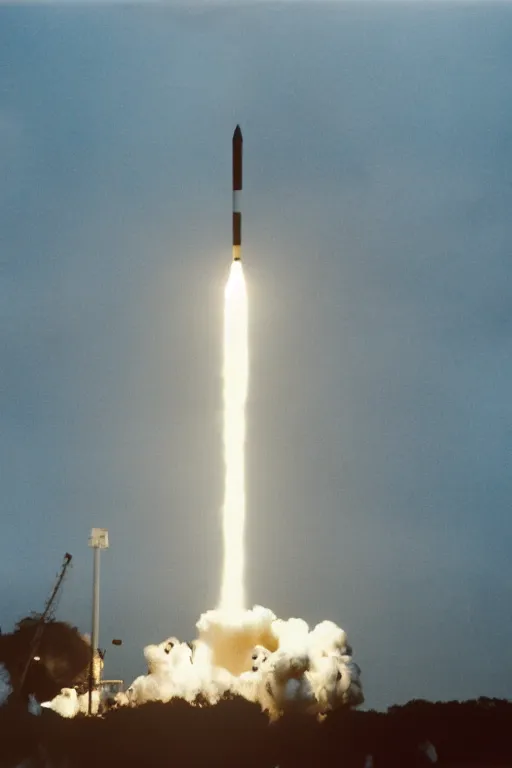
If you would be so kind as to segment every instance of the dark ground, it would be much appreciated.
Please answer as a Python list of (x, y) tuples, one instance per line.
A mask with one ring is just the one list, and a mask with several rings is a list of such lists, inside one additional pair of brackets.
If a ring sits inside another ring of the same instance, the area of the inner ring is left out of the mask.
[(151, 703), (135, 709), (125, 708), (107, 713), (104, 717), (65, 719), (48, 710), (38, 717), (6, 707), (0, 709), (0, 732), (2, 736), (1, 767), (16, 766), (28, 758), (33, 766), (76, 768), (126, 767), (195, 766), (231, 768), (297, 768), (305, 766), (363, 766), (366, 754), (373, 754), (375, 768), (426, 765), (417, 747), (427, 738), (436, 746), (440, 765), (455, 768), (472, 768), (478, 766), (512, 767), (512, 703), (501, 700), (480, 699), (475, 701), (436, 703), (413, 701), (403, 707), (393, 707), (386, 713), (339, 710), (329, 714), (321, 724), (310, 716), (288, 715), (272, 725), (257, 706), (237, 697), (229, 697), (214, 707), (193, 707), (179, 700), (167, 704)]

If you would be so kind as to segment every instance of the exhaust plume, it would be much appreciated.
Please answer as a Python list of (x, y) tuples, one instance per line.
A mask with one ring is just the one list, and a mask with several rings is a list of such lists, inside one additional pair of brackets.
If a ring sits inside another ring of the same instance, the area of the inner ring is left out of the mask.
[(224, 401), (224, 423), (223, 427), (225, 478), (223, 513), (223, 530), (224, 560), (219, 608), (223, 611), (236, 613), (244, 610), (245, 605), (244, 570), (245, 566), (244, 547), (245, 505), (245, 408), (248, 384), (248, 306), (245, 280), (241, 261), (233, 261), (225, 290), (224, 319), (223, 397)]
[[(173, 637), (144, 649), (148, 673), (135, 679), (126, 692), (116, 696), (117, 706), (137, 706), (149, 701), (169, 701), (175, 697), (199, 706), (216, 704), (224, 695), (235, 694), (257, 703), (273, 719), (290, 710), (320, 715), (341, 706), (356, 706), (363, 701), (359, 667), (354, 661), (344, 630), (332, 622), (324, 621), (311, 630), (303, 619), (279, 620), (270, 609), (255, 605), (250, 611), (245, 609), (244, 567), (245, 483), (245, 410), (248, 386), (248, 304), (245, 280), (241, 260), (233, 260), (225, 290), (224, 309), (223, 391), (224, 411), (223, 438), (225, 474), (224, 500), (222, 513), (224, 557), (219, 607), (203, 614), (197, 623), (197, 640), (186, 644)], [(68, 716), (80, 711), (80, 700), (68, 692), (63, 692), (63, 696), (47, 705)]]

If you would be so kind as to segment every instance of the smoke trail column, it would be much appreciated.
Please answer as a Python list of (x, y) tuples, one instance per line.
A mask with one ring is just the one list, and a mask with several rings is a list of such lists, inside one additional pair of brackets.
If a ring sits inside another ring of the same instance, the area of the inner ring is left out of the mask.
[(223, 511), (223, 526), (224, 560), (220, 602), (220, 608), (231, 613), (243, 611), (245, 607), (244, 569), (245, 565), (244, 549), (245, 505), (245, 411), (248, 383), (248, 305), (245, 281), (241, 260), (241, 223), (240, 200), (242, 185), (242, 134), (238, 125), (233, 136), (233, 259), (225, 290), (224, 319), (223, 394), (224, 410), (223, 436), (224, 444), (225, 483)]

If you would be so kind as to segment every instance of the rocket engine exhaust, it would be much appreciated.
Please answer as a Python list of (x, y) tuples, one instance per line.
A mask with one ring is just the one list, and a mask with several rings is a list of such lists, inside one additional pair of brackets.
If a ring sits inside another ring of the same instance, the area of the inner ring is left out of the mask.
[(225, 290), (224, 321), (223, 397), (224, 405), (223, 441), (224, 445), (225, 483), (223, 513), (224, 562), (221, 588), (220, 609), (231, 613), (243, 611), (245, 606), (244, 573), (245, 560), (244, 551), (245, 503), (245, 439), (246, 433), (245, 412), (248, 384), (248, 301), (242, 264), (239, 258), (232, 262)]

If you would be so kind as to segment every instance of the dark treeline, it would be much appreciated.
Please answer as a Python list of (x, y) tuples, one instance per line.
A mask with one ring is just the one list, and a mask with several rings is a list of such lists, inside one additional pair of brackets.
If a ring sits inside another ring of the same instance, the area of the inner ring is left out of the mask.
[(178, 699), (167, 704), (149, 703), (138, 708), (124, 708), (108, 712), (102, 717), (65, 719), (48, 710), (37, 716), (9, 706), (0, 709), (1, 765), (9, 768), (28, 760), (30, 765), (60, 768), (97, 768), (119, 766), (152, 768), (200, 766), (226, 768), (298, 768), (302, 766), (357, 766), (363, 768), (367, 754), (372, 754), (374, 766), (418, 766), (427, 764), (418, 747), (427, 739), (435, 745), (441, 766), (469, 763), (484, 766), (512, 766), (512, 703), (500, 700), (480, 699), (476, 701), (437, 703), (413, 701), (402, 707), (393, 707), (386, 713), (339, 710), (331, 713), (320, 723), (314, 717), (288, 714), (272, 725), (257, 706), (237, 697), (228, 697), (215, 706), (193, 707)]
[(40, 701), (50, 700), (56, 696), (62, 688), (82, 684), (87, 680), (91, 652), (90, 647), (76, 628), (66, 623), (49, 620), (43, 621), (39, 615), (35, 614), (24, 618), (17, 623), (13, 632), (6, 634), (0, 633), (0, 664), (4, 665), (8, 673), (12, 692), (11, 696), (26, 702), (31, 692)]

